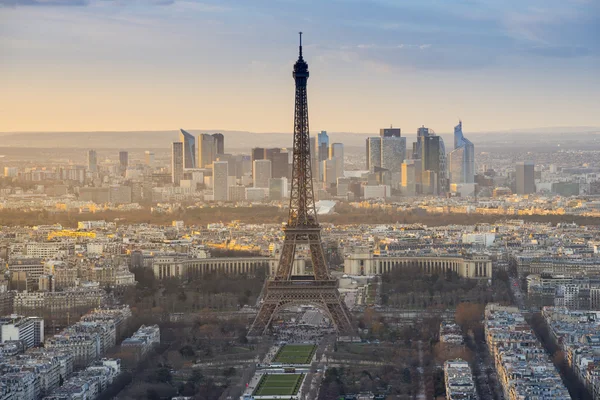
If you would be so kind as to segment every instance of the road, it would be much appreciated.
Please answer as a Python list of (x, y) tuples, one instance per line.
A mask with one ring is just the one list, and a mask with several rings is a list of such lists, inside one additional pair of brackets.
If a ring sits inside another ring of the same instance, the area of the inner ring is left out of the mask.
[(426, 400), (426, 389), (425, 382), (424, 367), (423, 350), (422, 345), (423, 347), (423, 343), (420, 339), (418, 342), (418, 348), (419, 366), (417, 369), (420, 375), (419, 380), (420, 384), (419, 385), (419, 392), (417, 395), (417, 399), (422, 400)]
[(498, 381), (494, 365), (485, 343), (477, 343), (471, 335), (467, 335), (466, 340), (467, 347), (472, 350), (475, 355), (472, 365), (472, 370), (474, 382), (480, 399), (489, 400), (503, 400), (504, 397)]
[(335, 343), (336, 338), (335, 335), (328, 335), (320, 342), (316, 352), (315, 357), (311, 365), (310, 371), (306, 376), (302, 388), (302, 398), (308, 400), (317, 399), (327, 364), (327, 358), (325, 354), (331, 351)]

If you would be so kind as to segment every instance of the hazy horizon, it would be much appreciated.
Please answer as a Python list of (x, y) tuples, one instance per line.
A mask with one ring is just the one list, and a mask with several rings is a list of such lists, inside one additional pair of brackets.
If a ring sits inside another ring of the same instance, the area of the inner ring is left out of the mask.
[[(263, 135), (278, 134), (291, 134), (293, 130), (283, 131), (264, 131), (234, 130), (214, 128), (195, 128), (183, 127), (181, 128), (159, 129), (139, 129), (125, 130), (121, 129), (105, 130), (48, 130), (0, 131), (0, 134), (5, 135), (23, 133), (32, 134), (39, 133), (46, 134), (67, 133), (71, 134), (76, 133), (144, 133), (177, 132), (181, 129), (191, 132), (202, 132), (213, 133), (220, 132), (227, 133), (231, 132), (236, 133), (247, 133)], [(513, 133), (524, 132), (537, 134), (554, 133), (567, 133), (586, 132), (595, 133), (600, 130), (600, 126), (552, 126), (532, 128), (512, 128), (501, 130), (472, 131), (468, 132), (469, 135), (473, 134), (478, 135), (500, 133)], [(382, 126), (369, 132), (347, 131), (340, 131), (323, 129), (319, 130), (315, 129), (311, 129), (311, 135), (324, 130), (329, 134), (373, 135), (374, 134), (378, 135), (381, 128), (385, 128), (387, 126)], [(397, 126), (392, 126), (395, 128), (400, 128), (403, 135), (416, 135), (416, 131), (408, 131), (401, 127)], [(437, 134), (452, 134), (452, 130), (442, 131), (429, 127), (434, 130)]]

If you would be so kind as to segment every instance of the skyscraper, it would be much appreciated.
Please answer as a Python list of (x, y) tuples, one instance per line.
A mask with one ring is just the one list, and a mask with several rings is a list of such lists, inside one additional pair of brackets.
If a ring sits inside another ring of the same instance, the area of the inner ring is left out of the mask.
[(271, 162), (271, 178), (281, 178), (286, 177), (287, 179), (289, 168), (289, 157), (286, 151), (282, 152), (282, 148), (271, 148), (269, 149), (265, 149), (265, 159), (270, 160)]
[(124, 174), (128, 166), (128, 152), (126, 151), (120, 151), (119, 154), (119, 159), (121, 172)]
[(253, 176), (254, 174), (254, 161), (259, 160), (267, 160), (271, 161), (271, 177), (278, 178), (288, 177), (289, 171), (289, 153), (285, 149), (277, 148), (253, 148), (251, 152), (253, 165)]
[(536, 189), (535, 184), (535, 178), (534, 163), (530, 161), (525, 161), (523, 162), (518, 162), (516, 165), (516, 193), (521, 195), (535, 193)]
[(214, 161), (212, 165), (213, 169), (213, 197), (214, 201), (228, 201), (229, 176), (228, 178), (229, 172), (228, 171), (229, 163), (226, 161)]
[(422, 178), (421, 189), (423, 194), (430, 195), (435, 195), (439, 193), (438, 182), (438, 177), (436, 172), (432, 170), (424, 170), (422, 173)]
[(321, 131), (318, 135), (318, 147), (319, 161), (322, 161), (327, 159), (328, 157), (329, 139), (328, 135), (326, 131)]
[(380, 129), (380, 136), (383, 137), (401, 137), (401, 129), (399, 128), (395, 128), (389, 127), (391, 128), (384, 128)]
[(381, 150), (381, 167), (390, 171), (399, 173), (401, 169), (401, 165), (405, 158), (406, 150), (406, 138), (397, 136), (388, 136), (384, 137), (381, 137), (381, 142), (380, 146)]
[(221, 133), (216, 133), (212, 135), (214, 139), (215, 147), (215, 153), (216, 155), (225, 154), (224, 145), (224, 135)]
[(421, 142), (421, 153), (422, 167), (423, 171), (429, 170), (437, 172), (440, 168), (439, 157), (440, 150), (439, 149), (440, 144), (439, 140), (439, 136), (425, 136)]
[[(411, 158), (416, 159), (420, 159), (422, 155), (421, 152), (422, 143), (423, 137), (426, 137), (430, 135), (430, 129), (423, 126), (417, 129), (417, 141), (413, 143), (413, 153)], [(432, 135), (436, 135), (432, 132), (431, 133)]]
[(92, 149), (88, 151), (88, 170), (93, 173), (97, 173), (97, 154), (95, 150)]
[(367, 168), (370, 172), (374, 172), (376, 168), (381, 168), (381, 137), (371, 137), (366, 139), (367, 159)]
[(449, 153), (448, 158), (449, 174), (450, 182), (458, 184), (463, 183), (474, 183), (475, 168), (474, 163), (474, 147), (473, 143), (464, 137), (462, 130), (462, 121), (459, 121), (459, 124), (454, 129), (454, 150)]
[(150, 151), (145, 151), (145, 159), (146, 165), (151, 166), (153, 166), (155, 157), (154, 152)]
[[(437, 182), (434, 186), (432, 179), (438, 179), (441, 168), (440, 157), (441, 151), (440, 136), (428, 135), (430, 136), (422, 136), (420, 142), (421, 146), (421, 171), (423, 178), (423, 193), (428, 194), (437, 194), (438, 187)], [(428, 171), (432, 172), (434, 175), (430, 174)], [(426, 190), (426, 185), (428, 189)]]
[(251, 153), (252, 171), (252, 175), (254, 178), (254, 161), (259, 160), (264, 160), (265, 158), (265, 148), (259, 147), (255, 147), (257, 148), (252, 148)]
[(447, 192), (449, 188), (448, 181), (448, 174), (447, 157), (446, 153), (445, 144), (443, 139), (440, 135), (439, 140), (440, 144), (439, 148), (440, 168), (437, 174), (437, 183), (438, 193), (443, 193)]
[(331, 143), (329, 150), (329, 159), (335, 161), (335, 167), (336, 179), (344, 176), (344, 147), (342, 143)]
[(269, 181), (272, 177), (271, 174), (272, 168), (270, 160), (255, 160), (253, 164), (254, 164), (254, 168), (253, 185), (256, 188), (269, 188)]
[(416, 160), (406, 160), (402, 163), (401, 170), (401, 186), (402, 194), (409, 196), (417, 194), (417, 181), (415, 173), (416, 166), (415, 163)]
[(288, 182), (287, 178), (271, 178), (269, 181), (269, 196), (270, 200), (276, 201), (280, 201), (288, 196)]
[(313, 178), (317, 180), (320, 176), (319, 170), (320, 171), (318, 148), (318, 138), (314, 136), (310, 138), (310, 145), (311, 163), (311, 167), (313, 174)]
[(196, 161), (195, 138), (193, 135), (180, 128), (179, 141), (183, 143), (184, 153), (183, 152), (184, 160), (184, 168), (196, 168)]
[(328, 187), (336, 183), (338, 177), (337, 168), (337, 164), (335, 159), (330, 159), (322, 161), (322, 168), (321, 168), (324, 173), (324, 177), (323, 181)]
[[(393, 181), (393, 185), (396, 190), (400, 186), (401, 166), (406, 154), (406, 138), (401, 137), (401, 132), (400, 128), (393, 128), (381, 128), (379, 137), (371, 137), (366, 139), (367, 167), (371, 173), (384, 170), (387, 181)], [(386, 184), (392, 184), (392, 182), (386, 182)]]
[(217, 154), (216, 157), (215, 161), (224, 161), (229, 163), (228, 172), (229, 176), (232, 177), (236, 177), (237, 175), (237, 157), (231, 154)]
[(172, 161), (171, 165), (172, 179), (172, 183), (178, 186), (183, 178), (184, 163), (183, 159), (184, 155), (184, 144), (181, 142), (172, 142), (172, 156), (171, 154)]
[[(417, 175), (423, 177), (426, 171), (433, 171), (437, 180), (436, 185), (430, 184), (428, 188), (434, 188), (434, 194), (438, 194), (444, 192), (448, 189), (447, 180), (447, 164), (445, 146), (443, 139), (430, 129), (423, 126), (417, 130), (417, 142), (413, 143), (413, 152), (412, 159), (421, 159), (421, 170), (417, 171)], [(431, 179), (432, 175), (428, 174), (426, 179)]]
[(215, 143), (215, 139), (212, 135), (208, 134), (200, 134), (197, 138), (197, 144), (198, 160), (197, 164), (196, 164), (198, 168), (208, 168), (212, 164), (215, 159), (215, 152), (216, 148)]

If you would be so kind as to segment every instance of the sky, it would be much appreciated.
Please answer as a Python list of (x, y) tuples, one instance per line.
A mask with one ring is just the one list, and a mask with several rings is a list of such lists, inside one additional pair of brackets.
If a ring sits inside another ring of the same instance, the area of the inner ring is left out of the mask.
[(600, 126), (600, 0), (109, 0), (0, 0), (0, 131), (70, 131), (216, 129), (262, 132), (290, 132), (293, 127), (294, 83), (291, 72), (297, 55), (298, 31), (303, 31), (304, 53), (311, 74), (308, 83), (310, 130), (371, 133), (390, 124), (412, 134), (421, 124), (440, 132), (450, 132), (460, 117), (465, 132), (563, 126)]

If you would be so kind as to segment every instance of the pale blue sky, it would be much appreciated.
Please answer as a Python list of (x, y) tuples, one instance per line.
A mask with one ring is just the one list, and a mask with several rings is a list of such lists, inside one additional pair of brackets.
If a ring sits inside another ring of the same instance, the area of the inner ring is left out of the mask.
[(308, 84), (311, 130), (374, 132), (390, 123), (412, 133), (423, 123), (439, 132), (450, 132), (459, 117), (463, 119), (466, 132), (553, 126), (600, 125), (600, 0), (380, 0), (364, 1), (342, 0), (223, 0), (219, 1), (141, 0), (0, 0), (0, 131), (57, 130), (236, 129), (262, 132), (291, 130), (293, 114), (293, 82), (290, 71), (297, 54), (297, 31), (305, 31), (305, 56), (312, 74)]

